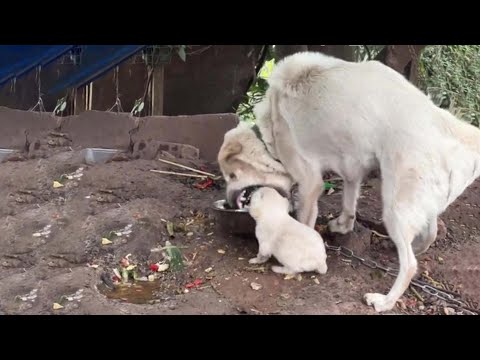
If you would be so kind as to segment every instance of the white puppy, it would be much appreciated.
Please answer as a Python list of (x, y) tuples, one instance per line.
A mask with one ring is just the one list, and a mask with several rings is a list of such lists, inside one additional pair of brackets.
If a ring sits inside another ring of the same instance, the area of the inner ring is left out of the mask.
[(272, 188), (263, 187), (256, 191), (252, 196), (249, 208), (249, 212), (256, 222), (256, 234), (259, 244), (259, 251), (257, 257), (249, 260), (249, 264), (258, 264), (265, 263), (272, 255), (284, 266), (273, 266), (272, 270), (277, 273), (294, 275), (300, 273), (314, 271), (324, 275), (327, 271), (326, 254), (323, 240), (317, 231), (295, 220), (288, 214), (289, 206), (289, 201)]

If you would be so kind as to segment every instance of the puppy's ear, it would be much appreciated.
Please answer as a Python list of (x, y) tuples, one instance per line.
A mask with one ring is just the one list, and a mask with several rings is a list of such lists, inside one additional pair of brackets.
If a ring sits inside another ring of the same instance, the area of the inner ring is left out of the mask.
[(226, 144), (221, 150), (219, 154), (218, 160), (219, 162), (223, 161), (226, 162), (230, 161), (233, 157), (241, 153), (243, 148), (242, 144), (240, 142), (236, 141), (235, 142), (231, 142)]

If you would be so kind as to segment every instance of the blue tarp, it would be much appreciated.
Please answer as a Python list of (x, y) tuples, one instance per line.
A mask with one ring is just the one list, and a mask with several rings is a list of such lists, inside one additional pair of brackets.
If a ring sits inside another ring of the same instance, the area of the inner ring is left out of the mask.
[(16, 77), (19, 77), (40, 65), (44, 66), (66, 53), (74, 47), (73, 45), (0, 45), (0, 86), (6, 82)]
[[(80, 63), (62, 75), (49, 87), (42, 86), (42, 93), (48, 95), (57, 93), (68, 88), (77, 88), (83, 86), (100, 77), (138, 52), (143, 49), (146, 45), (78, 45), (82, 49)], [(44, 66), (70, 51), (75, 45), (24, 45), (22, 46), (0, 46), (0, 86), (12, 78), (21, 76), (39, 65)]]
[(135, 54), (144, 48), (147, 45), (82, 45), (81, 62), (74, 70), (60, 77), (53, 88), (49, 89), (45, 89), (45, 94), (54, 94), (66, 88), (78, 88), (87, 84), (97, 79)]

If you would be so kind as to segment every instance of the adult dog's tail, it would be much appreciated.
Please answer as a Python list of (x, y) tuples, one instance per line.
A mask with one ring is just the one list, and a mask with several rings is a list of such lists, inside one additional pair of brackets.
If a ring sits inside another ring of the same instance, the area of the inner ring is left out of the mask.
[(289, 56), (280, 61), (275, 67), (268, 81), (269, 86), (288, 96), (297, 97), (305, 95), (314, 83), (318, 83), (318, 78), (327, 70), (346, 63), (346, 61), (317, 52), (301, 52)]

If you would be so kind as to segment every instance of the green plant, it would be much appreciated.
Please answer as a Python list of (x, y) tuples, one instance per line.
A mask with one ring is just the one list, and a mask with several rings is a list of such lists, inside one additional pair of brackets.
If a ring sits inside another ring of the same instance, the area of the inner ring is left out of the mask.
[(478, 84), (480, 77), (480, 45), (433, 45), (427, 47), (423, 52), (419, 64), (420, 86), (422, 90), (429, 94), (433, 101), (438, 105), (442, 107), (447, 108), (464, 120), (476, 126), (479, 126), (480, 116), (480, 87)]
[(237, 113), (241, 120), (249, 122), (254, 122), (255, 118), (253, 113), (253, 109), (256, 104), (263, 98), (268, 87), (268, 83), (267, 80), (271, 73), (275, 64), (275, 60), (271, 58), (263, 64), (263, 65), (256, 80), (252, 85), (247, 93), (245, 101), (240, 104), (238, 108)]

